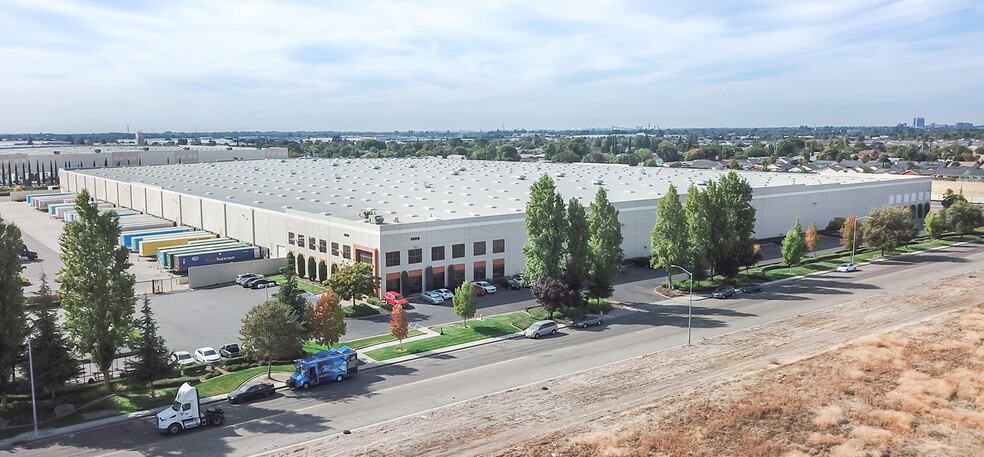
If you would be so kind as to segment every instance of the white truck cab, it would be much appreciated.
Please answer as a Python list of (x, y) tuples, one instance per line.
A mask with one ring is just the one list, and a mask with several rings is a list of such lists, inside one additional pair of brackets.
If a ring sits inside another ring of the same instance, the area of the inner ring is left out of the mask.
[(207, 425), (221, 425), (224, 421), (224, 411), (219, 408), (209, 408), (202, 413), (197, 389), (188, 383), (184, 383), (179, 389), (174, 402), (172, 406), (161, 411), (156, 414), (158, 431), (162, 433), (176, 434), (186, 429)]

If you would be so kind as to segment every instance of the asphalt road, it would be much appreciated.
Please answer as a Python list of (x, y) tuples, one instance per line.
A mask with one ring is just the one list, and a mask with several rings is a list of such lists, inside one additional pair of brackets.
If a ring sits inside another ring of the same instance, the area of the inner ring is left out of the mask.
[[(158, 436), (153, 420), (143, 420), (34, 442), (13, 451), (19, 455), (69, 456), (140, 455), (250, 455), (323, 436), (407, 416), (416, 416), (414, 427), (425, 427), (429, 409), (634, 357), (686, 343), (687, 300), (678, 300), (664, 304), (637, 304), (639, 310), (597, 329), (563, 331), (553, 337), (537, 340), (505, 340), (367, 371), (338, 384), (317, 387), (305, 392), (286, 392), (263, 402), (227, 407), (227, 426), (188, 431), (176, 437)], [(772, 285), (762, 293), (724, 300), (702, 299), (694, 302), (694, 341), (820, 309), (879, 293), (886, 289), (910, 286), (966, 273), (979, 268), (984, 257), (984, 249), (972, 244), (866, 265), (855, 273), (830, 273)], [(699, 343), (693, 350), (701, 351)]]

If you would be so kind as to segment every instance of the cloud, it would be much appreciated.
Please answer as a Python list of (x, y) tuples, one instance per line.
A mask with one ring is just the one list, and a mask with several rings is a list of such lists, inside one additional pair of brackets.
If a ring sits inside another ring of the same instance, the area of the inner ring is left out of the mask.
[(188, 1), (139, 3), (54, 0), (4, 1), (0, 25), (0, 99), (5, 101), (0, 123), (6, 131), (117, 131), (128, 123), (147, 130), (302, 129), (404, 130), (418, 129), (559, 128), (614, 125), (737, 126), (820, 124), (895, 124), (919, 114), (939, 122), (976, 121), (984, 96), (978, 74), (984, 60), (978, 44), (984, 40), (979, 24), (984, 14), (978, 2), (954, 0), (757, 1), (737, 2), (566, 1), (414, 2)]

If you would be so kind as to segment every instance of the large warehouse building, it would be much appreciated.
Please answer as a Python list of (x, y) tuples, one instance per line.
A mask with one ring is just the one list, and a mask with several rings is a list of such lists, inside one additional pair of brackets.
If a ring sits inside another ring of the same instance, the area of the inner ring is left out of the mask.
[[(325, 279), (336, 265), (351, 261), (371, 262), (385, 289), (409, 294), (457, 284), (464, 280), (491, 278), (521, 272), (525, 266), (522, 248), (527, 241), (524, 218), (530, 184), (545, 173), (553, 178), (565, 200), (576, 197), (587, 207), (599, 187), (606, 187), (610, 199), (620, 212), (626, 257), (648, 257), (657, 200), (672, 182), (683, 194), (691, 184), (699, 186), (721, 177), (726, 171), (577, 164), (521, 163), (432, 158), (397, 159), (310, 159), (264, 160), (60, 171), (62, 188), (73, 193), (84, 188), (102, 200), (260, 246), (265, 256), (283, 257), (292, 252), (305, 276)], [(841, 174), (828, 175), (738, 172), (754, 189), (753, 206), (757, 209), (756, 237), (763, 238), (782, 236), (797, 219), (823, 227), (833, 218), (866, 213), (872, 208), (887, 205), (909, 206), (920, 219), (929, 209), (931, 178), (887, 175)]]

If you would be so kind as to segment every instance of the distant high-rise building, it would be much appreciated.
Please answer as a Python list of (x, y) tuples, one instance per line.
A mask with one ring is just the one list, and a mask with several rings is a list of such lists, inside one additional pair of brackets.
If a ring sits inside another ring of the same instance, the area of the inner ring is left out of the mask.
[(912, 124), (914, 128), (925, 128), (925, 119), (922, 117), (915, 117)]
[(953, 126), (958, 130), (970, 130), (974, 128), (974, 126), (972, 123), (962, 122), (958, 122)]
[(141, 130), (137, 130), (135, 134), (135, 140), (137, 145), (141, 145), (145, 144), (145, 141), (143, 133)]

